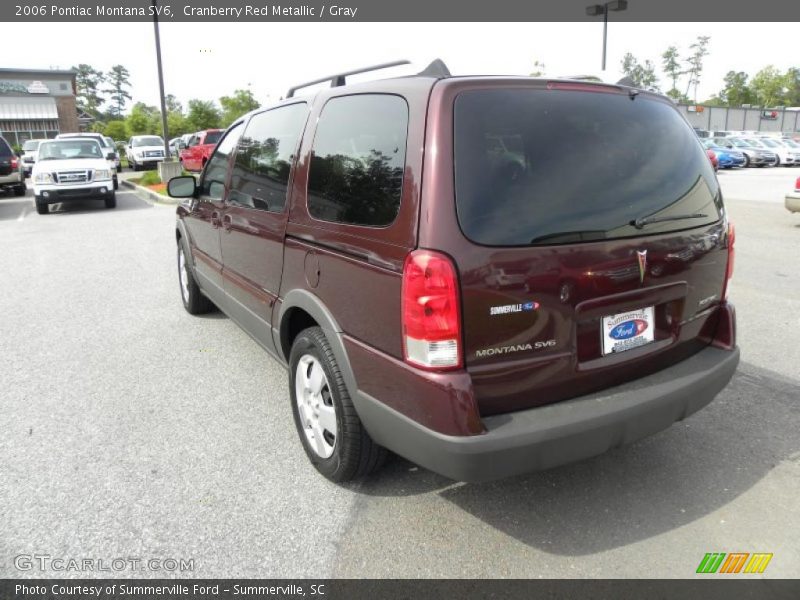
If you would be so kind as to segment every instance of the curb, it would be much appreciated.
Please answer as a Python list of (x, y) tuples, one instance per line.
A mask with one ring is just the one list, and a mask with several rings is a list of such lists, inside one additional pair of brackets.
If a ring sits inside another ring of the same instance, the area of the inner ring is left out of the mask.
[(174, 206), (180, 204), (180, 199), (162, 195), (143, 186), (138, 185), (126, 180), (120, 179), (118, 184), (122, 187), (128, 188), (132, 190), (142, 199), (151, 204), (157, 204), (167, 206)]

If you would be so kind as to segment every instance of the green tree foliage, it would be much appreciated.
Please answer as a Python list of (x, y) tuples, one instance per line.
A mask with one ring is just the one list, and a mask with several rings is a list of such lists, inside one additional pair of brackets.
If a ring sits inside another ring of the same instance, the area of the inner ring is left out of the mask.
[(116, 141), (123, 141), (129, 138), (128, 130), (125, 121), (121, 120), (113, 120), (106, 124), (102, 133), (106, 136), (110, 137)]
[(130, 88), (130, 74), (126, 68), (122, 65), (115, 65), (105, 74), (105, 80), (108, 85), (102, 92), (110, 95), (111, 99), (110, 113), (117, 118), (121, 117), (127, 101), (132, 99), (126, 88)]
[(753, 76), (750, 87), (757, 103), (764, 107), (776, 106), (785, 103), (785, 94), (784, 89), (789, 87), (789, 78), (772, 65), (768, 65)]
[(76, 103), (80, 109), (95, 117), (99, 115), (99, 108), (104, 101), (100, 94), (102, 93), (100, 87), (104, 81), (104, 77), (103, 73), (87, 64), (82, 63), (71, 69), (77, 72), (76, 77)]
[(788, 69), (786, 75), (786, 105), (789, 106), (796, 107), (800, 106), (800, 68), (794, 67)]
[(669, 46), (662, 55), (662, 69), (671, 82), (671, 88), (665, 93), (677, 102), (683, 101), (685, 97), (677, 88), (678, 81), (683, 73), (681, 67), (679, 54), (676, 46)]
[(221, 114), (219, 110), (213, 102), (194, 99), (188, 102), (188, 113), (186, 117), (186, 124), (189, 131), (199, 131), (201, 130), (220, 127), (221, 123)]
[(250, 90), (236, 89), (232, 96), (224, 96), (220, 97), (219, 102), (222, 108), (222, 115), (220, 125), (226, 127), (231, 124), (234, 120), (250, 111), (260, 107), (260, 103), (255, 99)]
[(694, 89), (693, 98), (694, 102), (697, 103), (697, 87), (699, 84), (703, 70), (704, 58), (709, 54), (708, 47), (710, 40), (710, 36), (700, 36), (694, 44), (690, 45), (691, 54), (686, 60), (686, 67), (685, 74), (689, 75), (685, 95), (688, 96), (691, 89)]
[(623, 58), (622, 63), (622, 72), (633, 81), (637, 87), (644, 89), (653, 89), (658, 90), (658, 79), (655, 72), (655, 66), (650, 60), (646, 60), (644, 64), (640, 64), (638, 60), (630, 53), (626, 53)]
[(159, 134), (160, 130), (160, 112), (155, 107), (149, 106), (141, 102), (137, 102), (133, 106), (130, 113), (125, 120), (129, 134), (134, 135)]
[(724, 88), (719, 92), (718, 97), (723, 104), (729, 106), (738, 107), (744, 104), (750, 104), (754, 103), (753, 95), (748, 83), (748, 75), (744, 72), (729, 71), (724, 78)]

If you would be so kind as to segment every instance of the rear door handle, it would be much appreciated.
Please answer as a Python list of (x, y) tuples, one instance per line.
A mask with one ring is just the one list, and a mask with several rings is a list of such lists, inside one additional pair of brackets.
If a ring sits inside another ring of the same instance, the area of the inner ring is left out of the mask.
[(225, 214), (222, 218), (222, 226), (225, 231), (229, 233), (230, 233), (232, 225), (232, 220), (230, 216), (231, 215)]
[(220, 223), (219, 214), (216, 210), (211, 215), (210, 222), (212, 227), (214, 228), (218, 228), (220, 227)]

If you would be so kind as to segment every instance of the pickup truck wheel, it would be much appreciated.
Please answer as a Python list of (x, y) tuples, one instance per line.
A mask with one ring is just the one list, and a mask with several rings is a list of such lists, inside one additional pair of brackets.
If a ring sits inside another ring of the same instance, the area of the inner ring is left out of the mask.
[(105, 207), (108, 209), (112, 209), (116, 207), (116, 197), (115, 193), (112, 192), (110, 196), (109, 196), (104, 199)]
[(48, 214), (49, 210), (49, 205), (40, 198), (36, 196), (35, 200), (35, 204), (37, 213), (41, 215)]
[(118, 190), (119, 186), (118, 177), (117, 179), (116, 174), (113, 178), (113, 188), (115, 191)]
[(182, 302), (186, 311), (193, 315), (203, 314), (212, 311), (214, 306), (208, 298), (204, 296), (196, 282), (193, 275), (184, 250), (184, 244), (179, 240), (177, 253), (178, 259), (178, 266), (179, 284)]
[(328, 341), (320, 327), (313, 327), (304, 330), (298, 335), (293, 343), (289, 359), (289, 377), (292, 411), (299, 437), (309, 460), (322, 475), (334, 482), (342, 482), (365, 476), (378, 468), (385, 460), (387, 451), (372, 440), (364, 428), (354, 408), (338, 365)]

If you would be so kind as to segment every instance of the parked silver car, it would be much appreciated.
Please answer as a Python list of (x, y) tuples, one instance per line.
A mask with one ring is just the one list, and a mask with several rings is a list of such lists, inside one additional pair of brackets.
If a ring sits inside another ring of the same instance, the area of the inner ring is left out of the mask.
[(746, 159), (745, 167), (752, 166), (764, 167), (765, 166), (774, 166), (777, 162), (778, 158), (776, 154), (770, 150), (764, 147), (754, 146), (744, 138), (734, 137), (720, 137), (713, 138), (714, 142), (724, 148), (736, 149), (744, 154)]

